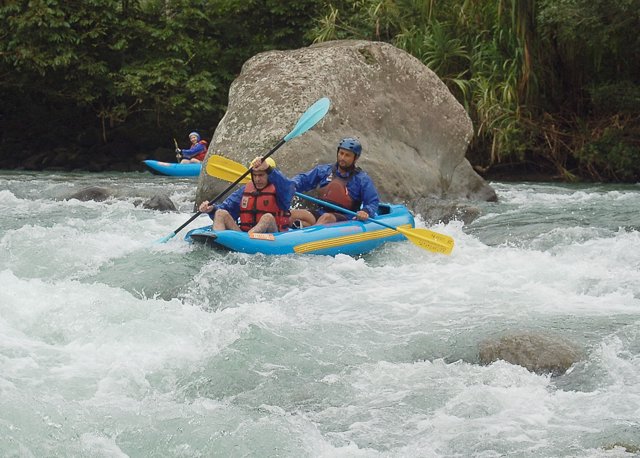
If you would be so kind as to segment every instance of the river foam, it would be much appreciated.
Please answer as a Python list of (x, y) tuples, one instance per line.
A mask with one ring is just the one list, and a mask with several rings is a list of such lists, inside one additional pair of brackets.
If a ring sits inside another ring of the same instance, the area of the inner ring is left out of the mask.
[[(132, 174), (18, 174), (0, 174), (0, 400), (0, 456), (334, 456), (353, 457), (440, 456), (569, 456), (592, 457), (633, 456), (640, 446), (640, 236), (640, 188), (631, 186), (563, 186), (552, 184), (495, 184), (500, 202), (481, 204), (482, 216), (468, 226), (456, 221), (429, 228), (452, 236), (457, 243), (451, 256), (434, 255), (408, 242), (388, 244), (364, 257), (287, 256), (277, 257), (214, 252), (184, 243), (182, 232), (165, 244), (154, 243), (190, 218), (195, 182)], [(478, 346), (482, 341), (515, 332), (538, 332), (567, 339), (584, 350), (584, 357), (562, 376), (539, 375), (503, 361), (479, 365)], [(102, 202), (85, 202), (61, 197), (86, 185), (117, 187), (117, 195)], [(181, 212), (161, 213), (141, 208), (139, 200), (166, 189)], [(208, 224), (208, 217), (200, 217), (189, 228)]]

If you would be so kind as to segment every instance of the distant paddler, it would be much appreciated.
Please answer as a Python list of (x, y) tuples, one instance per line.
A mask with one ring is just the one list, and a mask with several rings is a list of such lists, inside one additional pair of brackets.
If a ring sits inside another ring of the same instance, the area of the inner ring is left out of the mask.
[(179, 162), (183, 164), (192, 163), (201, 163), (204, 159), (206, 155), (208, 147), (208, 144), (206, 140), (202, 139), (199, 133), (194, 131), (189, 134), (189, 139), (192, 147), (188, 149), (180, 149), (174, 138), (174, 142), (176, 146), (176, 157)]

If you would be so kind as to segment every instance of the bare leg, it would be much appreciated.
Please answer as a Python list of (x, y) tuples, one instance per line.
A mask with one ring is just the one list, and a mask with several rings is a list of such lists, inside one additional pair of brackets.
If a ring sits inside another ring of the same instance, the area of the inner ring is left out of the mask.
[(327, 224), (336, 222), (337, 220), (334, 214), (330, 213), (325, 213), (320, 216), (315, 224), (318, 225), (323, 224)]
[(291, 216), (290, 217), (291, 221), (298, 220), (302, 221), (302, 226), (305, 227), (315, 224), (316, 220), (314, 216), (310, 211), (303, 209), (290, 209)]
[(272, 214), (266, 212), (260, 219), (256, 225), (248, 231), (250, 234), (255, 233), (270, 233), (277, 232), (278, 230), (275, 218)]
[(241, 230), (228, 211), (222, 209), (218, 209), (215, 214), (212, 226), (214, 230), (225, 230), (227, 229), (237, 231)]

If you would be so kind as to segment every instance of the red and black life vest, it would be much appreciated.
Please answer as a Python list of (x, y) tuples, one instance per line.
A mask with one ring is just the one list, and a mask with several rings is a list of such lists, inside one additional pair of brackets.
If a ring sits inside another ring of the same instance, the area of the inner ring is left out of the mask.
[(259, 192), (255, 187), (253, 182), (248, 182), (245, 187), (240, 204), (240, 226), (241, 230), (246, 232), (256, 225), (264, 213), (271, 213), (275, 218), (278, 229), (278, 231), (287, 231), (290, 223), (290, 211), (284, 211), (278, 207), (276, 196), (276, 189), (274, 185), (270, 183)]
[(204, 146), (204, 150), (194, 156), (193, 155), (193, 159), (196, 159), (200, 161), (203, 161), (206, 155), (208, 147), (208, 144), (206, 140), (200, 140), (198, 143), (203, 145)]
[(326, 201), (333, 203), (349, 210), (355, 211), (360, 210), (361, 202), (353, 199), (348, 193), (347, 186), (353, 175), (351, 172), (347, 178), (343, 178), (337, 175), (335, 166), (331, 174), (329, 183), (319, 189), (319, 198)]

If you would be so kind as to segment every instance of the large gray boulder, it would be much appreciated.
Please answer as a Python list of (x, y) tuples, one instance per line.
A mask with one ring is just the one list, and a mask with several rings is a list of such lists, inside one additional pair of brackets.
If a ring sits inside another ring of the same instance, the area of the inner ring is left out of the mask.
[[(337, 144), (343, 136), (356, 136), (361, 140), (364, 150), (358, 164), (371, 175), (384, 201), (410, 203), (423, 198), (454, 200), (495, 200), (495, 192), (472, 168), (464, 156), (473, 133), (471, 119), (440, 79), (417, 59), (392, 45), (380, 42), (346, 40), (323, 43), (296, 50), (266, 52), (256, 55), (245, 63), (240, 74), (230, 87), (228, 109), (215, 132), (207, 155), (219, 154), (245, 164), (255, 157), (266, 153), (293, 128), (297, 120), (311, 104), (321, 97), (328, 97), (331, 101), (330, 111), (313, 129), (283, 145), (273, 156), (281, 169), (290, 176), (307, 170), (318, 164), (335, 161)], [(198, 183), (196, 203), (212, 198), (229, 184), (207, 175), (204, 167)]]

